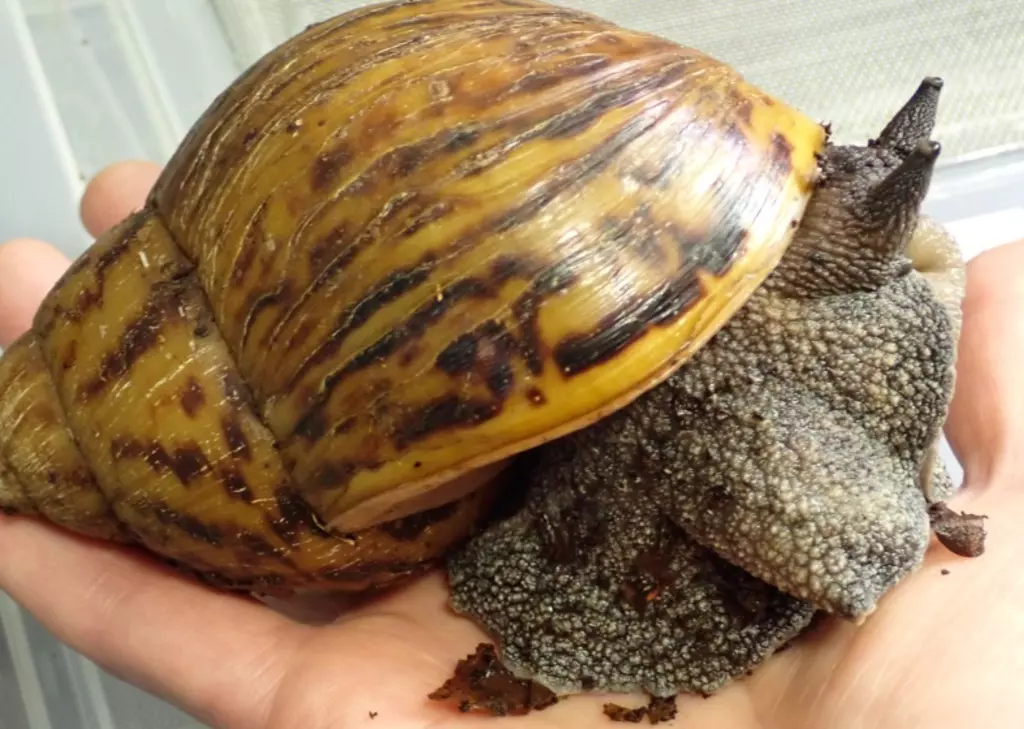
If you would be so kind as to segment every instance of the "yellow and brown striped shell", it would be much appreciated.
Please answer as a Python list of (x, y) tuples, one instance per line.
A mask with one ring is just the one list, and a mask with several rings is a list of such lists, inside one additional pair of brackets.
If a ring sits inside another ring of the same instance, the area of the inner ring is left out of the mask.
[(312, 27), (265, 56), (215, 102), (175, 153), (144, 209), (96, 242), (49, 294), (31, 330), (0, 361), (0, 503), (89, 534), (135, 541), (214, 580), (244, 588), (362, 588), (413, 571), (464, 537), (486, 511), (496, 487), (479, 488), (510, 456), (599, 419), (657, 384), (711, 336), (762, 282), (782, 255), (808, 201), (826, 134), (820, 125), (743, 81), (734, 70), (698, 51), (535, 0), (409, 0), (370, 6)]

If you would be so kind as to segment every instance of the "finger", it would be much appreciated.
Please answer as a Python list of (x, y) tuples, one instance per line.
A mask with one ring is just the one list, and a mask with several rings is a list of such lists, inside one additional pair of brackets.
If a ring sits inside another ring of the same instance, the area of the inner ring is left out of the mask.
[(0, 587), (59, 638), (115, 675), (165, 699), (213, 726), (255, 726), (277, 687), (305, 630), (251, 599), (217, 592), (121, 548), (86, 540), (26, 518), (0, 517)]
[(965, 483), (968, 487), (994, 483), (1012, 483), (1022, 467), (1013, 456), (1024, 440), (1024, 382), (1018, 374), (1024, 358), (1024, 267), (1024, 240), (991, 249), (973, 259), (967, 266), (967, 290), (963, 306), (964, 320), (958, 352), (957, 381), (946, 430), (947, 440), (965, 470)]
[(33, 239), (16, 239), (0, 245), (0, 346), (7, 347), (31, 326), (32, 320), (41, 301), (69, 265), (68, 258), (56, 248), (45, 242)]
[(144, 205), (146, 197), (160, 173), (161, 168), (153, 163), (137, 161), (128, 161), (109, 166), (96, 175), (87, 185), (80, 204), (80, 213), (83, 224), (92, 236), (97, 237), (107, 230)]

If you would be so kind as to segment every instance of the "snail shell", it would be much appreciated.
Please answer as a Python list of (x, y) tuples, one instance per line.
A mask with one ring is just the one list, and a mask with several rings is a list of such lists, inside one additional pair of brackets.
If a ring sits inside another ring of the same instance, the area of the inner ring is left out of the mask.
[(700, 52), (584, 14), (530, 0), (432, 0), (372, 5), (311, 27), (266, 55), (219, 97), (189, 133), (161, 175), (145, 208), (97, 240), (52, 289), (29, 331), (0, 360), (0, 504), (92, 536), (136, 542), (211, 581), (248, 590), (364, 589), (416, 571), (468, 534), (489, 510), (511, 456), (594, 422), (661, 382), (719, 329), (767, 276), (782, 255), (807, 203), (826, 133), (819, 124), (745, 82), (734, 69)]

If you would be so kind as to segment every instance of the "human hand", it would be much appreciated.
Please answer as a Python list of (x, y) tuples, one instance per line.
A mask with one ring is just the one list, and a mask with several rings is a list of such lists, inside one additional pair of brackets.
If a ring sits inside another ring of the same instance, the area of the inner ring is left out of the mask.
[[(494, 720), (467, 715), (425, 698), (484, 637), (472, 624), (448, 611), (443, 577), (436, 573), (325, 622), (300, 621), (249, 598), (222, 593), (182, 578), (134, 551), (82, 539), (29, 518), (0, 517), (0, 586), (60, 638), (108, 670), (176, 704), (212, 726), (234, 729), (339, 729), (380, 726), (396, 729), (505, 727), (509, 729), (603, 727), (602, 703), (625, 697), (573, 697), (529, 716)], [(1024, 461), (1015, 455), (1024, 447), (1024, 381), (1014, 376), (1024, 355), (1024, 259), (1023, 241), (985, 253), (970, 263), (957, 388), (946, 435), (966, 470), (966, 489), (950, 504), (954, 509), (989, 515), (987, 552), (979, 559), (965, 560), (935, 546), (923, 567), (886, 597), (877, 612), (861, 627), (830, 621), (713, 698), (681, 697), (676, 725), (697, 728), (821, 729), (1010, 726), (1024, 713), (1017, 677), (1024, 674), (1024, 578), (1019, 566), (1024, 538), (1014, 527), (1024, 521)], [(38, 303), (69, 263), (45, 242), (21, 240), (0, 247), (0, 345), (5, 346), (28, 327)], [(159, 171), (151, 165), (127, 164), (109, 169), (90, 185), (82, 204), (82, 217), (91, 235), (98, 235), (140, 205)]]

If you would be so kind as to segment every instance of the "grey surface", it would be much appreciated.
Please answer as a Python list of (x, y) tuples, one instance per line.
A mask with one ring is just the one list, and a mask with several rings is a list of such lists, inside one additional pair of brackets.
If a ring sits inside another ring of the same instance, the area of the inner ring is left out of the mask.
[(103, 725), (95, 719), (96, 712), (89, 710), (90, 696), (77, 690), (75, 675), (68, 664), (69, 650), (53, 638), (44, 627), (28, 614), (22, 613), (22, 622), (26, 641), (33, 650), (34, 665), (51, 727), (86, 727), (98, 729)]
[(31, 234), (54, 242), (66, 250), (77, 249), (85, 242), (85, 233), (80, 226), (73, 201), (77, 198), (81, 183), (70, 149), (65, 142), (62, 127), (52, 113), (53, 97), (38, 86), (43, 68), (33, 62), (32, 52), (20, 27), (24, 22), (16, 0), (0, 0), (0, 96), (7, 111), (3, 116), (0, 146), (0, 240), (19, 235)]
[[(948, 223), (995, 211), (1024, 206), (1024, 149), (962, 161), (943, 168), (933, 183), (924, 209), (941, 222)], [(1019, 102), (1024, 109), (1024, 93)], [(1020, 136), (1024, 141), (1024, 131)]]
[[(0, 640), (0, 729), (22, 729), (30, 726), (22, 682), (16, 672), (13, 657), (13, 652), (10, 647), (5, 636), (0, 636), (6, 639)], [(0, 593), (0, 601), (4, 597)]]

